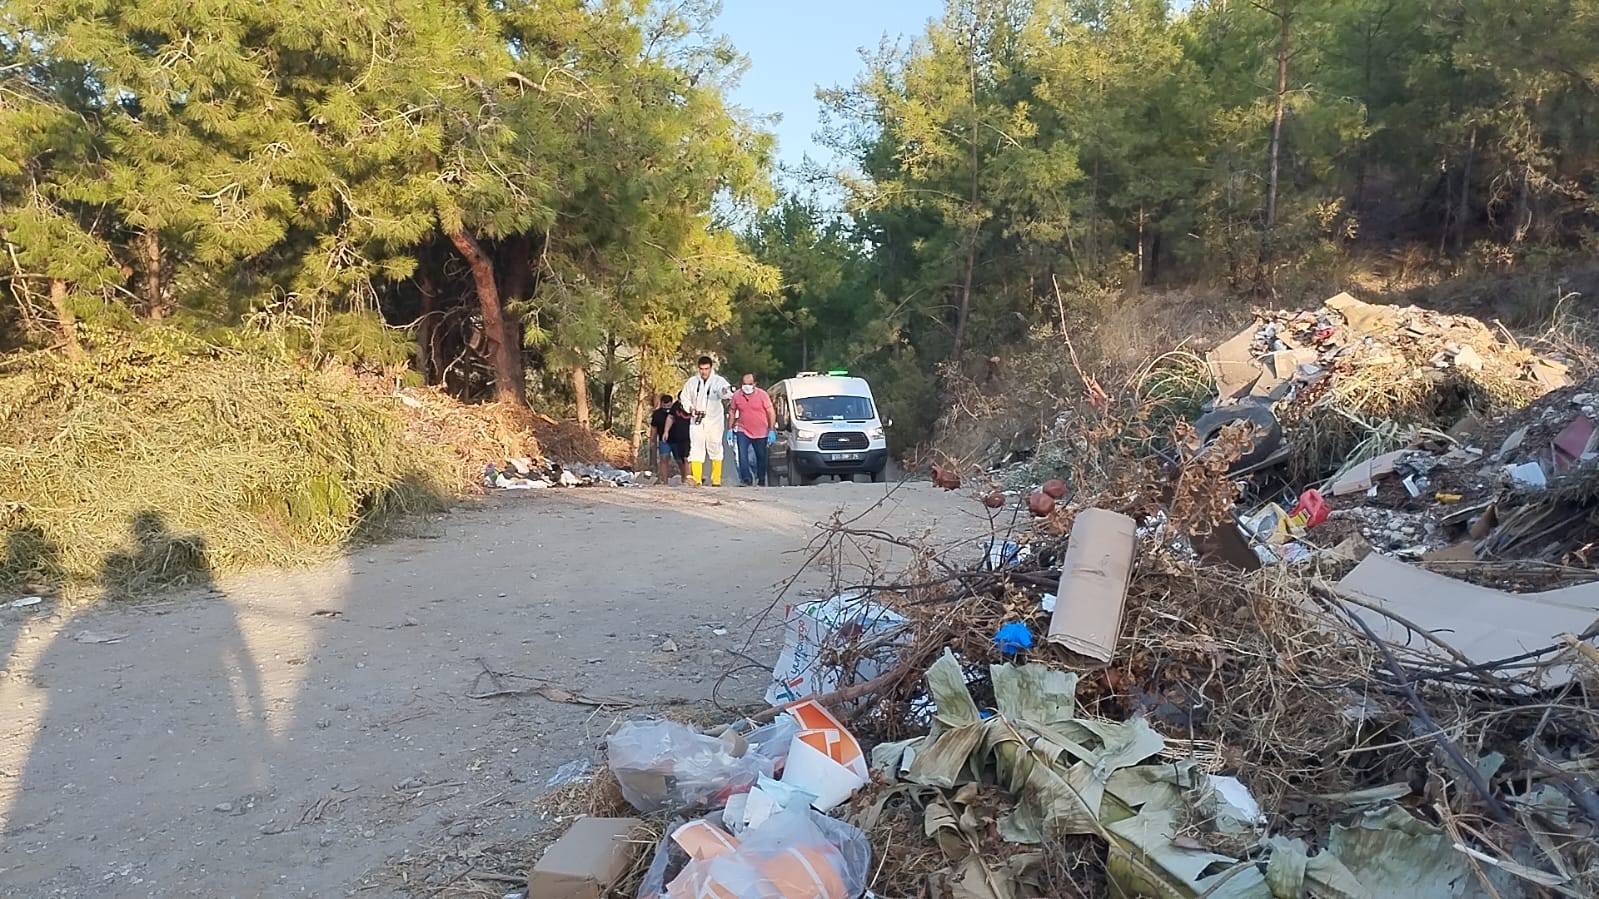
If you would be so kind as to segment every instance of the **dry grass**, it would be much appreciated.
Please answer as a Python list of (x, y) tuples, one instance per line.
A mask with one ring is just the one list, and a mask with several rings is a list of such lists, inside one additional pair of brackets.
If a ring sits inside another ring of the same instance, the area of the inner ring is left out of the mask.
[(593, 430), (574, 421), (553, 419), (540, 415), (533, 415), (532, 428), (546, 457), (559, 463), (584, 463), (591, 464), (606, 463), (619, 468), (633, 468), (636, 463), (629, 442), (610, 433)]
[(403, 422), (405, 436), (416, 444), (436, 447), (451, 457), (450, 486), (456, 494), (468, 494), (482, 491), (484, 465), (512, 458), (538, 459), (542, 455), (540, 442), (535, 435), (535, 418), (527, 408), (495, 403), (470, 405), (461, 403), (437, 388), (407, 388), (396, 393), (388, 382), (368, 379), (362, 382), (363, 391), (375, 402), (389, 406)]
[(439, 507), (449, 486), (434, 477), (444, 457), (435, 447), (406, 439), (399, 417), (364, 397), (350, 378), (336, 371), (315, 371), (189, 342), (159, 331), (139, 339), (108, 342), (80, 362), (40, 354), (10, 358), (0, 375), (0, 482), (8, 485), (0, 520), (8, 541), (0, 582), (38, 581), (71, 589), (97, 585), (117, 595), (184, 583), (204, 583), (213, 572), (259, 565), (297, 565), (317, 559), (407, 513)]
[[(911, 464), (937, 463), (956, 469), (994, 466), (1014, 451), (1030, 452), (1054, 429), (1062, 414), (1083, 409), (1085, 392), (1084, 372), (1098, 380), (1113, 402), (1125, 405), (1192, 392), (1196, 376), (1208, 384), (1208, 377), (1195, 369), (1196, 351), (1237, 330), (1248, 317), (1247, 307), (1222, 295), (1180, 291), (1127, 295), (1064, 294), (1065, 336), (1058, 320), (1036, 330), (1026, 342), (999, 355), (997, 367), (977, 375), (949, 366), (942, 373), (948, 403), (929, 444), (911, 455)], [(1078, 355), (1075, 363), (1067, 346), (1067, 337)]]

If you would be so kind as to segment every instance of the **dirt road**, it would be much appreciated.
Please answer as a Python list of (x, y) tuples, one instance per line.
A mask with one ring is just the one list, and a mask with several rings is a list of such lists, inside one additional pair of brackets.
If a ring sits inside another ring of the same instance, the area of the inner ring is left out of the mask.
[[(495, 689), (483, 669), (510, 674), (499, 686), (524, 689), (540, 678), (567, 689), (650, 704), (685, 702), (707, 709), (719, 674), (745, 664), (739, 652), (769, 664), (781, 634), (753, 624), (775, 602), (775, 585), (798, 570), (815, 524), (838, 511), (899, 533), (933, 532), (941, 543), (977, 539), (988, 531), (975, 502), (922, 485), (906, 485), (886, 500), (883, 486), (841, 484), (767, 491), (573, 490), (507, 495), (433, 520), (429, 535), (373, 547), (315, 569), (219, 579), (209, 591), (134, 605), (69, 610), (52, 604), (0, 612), (0, 895), (8, 897), (418, 896), (491, 862), (495, 852), (523, 850), (552, 823), (532, 805), (557, 766), (595, 753), (596, 739), (619, 714), (532, 696), (469, 699)], [(750, 703), (764, 689), (767, 673), (751, 666), (716, 691), (723, 704)], [(821, 570), (806, 572), (796, 588), (817, 592), (829, 579)]]

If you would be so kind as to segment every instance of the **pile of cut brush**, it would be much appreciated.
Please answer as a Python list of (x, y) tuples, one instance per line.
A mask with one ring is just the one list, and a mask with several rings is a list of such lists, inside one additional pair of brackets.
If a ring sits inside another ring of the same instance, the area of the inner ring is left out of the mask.
[(209, 344), (179, 331), (153, 326), (133, 334), (85, 328), (83, 358), (63, 358), (51, 353), (13, 354), (0, 362), (0, 478), (6, 488), (0, 507), (0, 589), (104, 591), (113, 596), (205, 581), (214, 572), (261, 565), (295, 565), (325, 558), (363, 535), (391, 527), (413, 512), (441, 508), (452, 485), (435, 474), (447, 467), (443, 449), (407, 434), (399, 415), (362, 392), (351, 375), (336, 369), (313, 369), (278, 357)]

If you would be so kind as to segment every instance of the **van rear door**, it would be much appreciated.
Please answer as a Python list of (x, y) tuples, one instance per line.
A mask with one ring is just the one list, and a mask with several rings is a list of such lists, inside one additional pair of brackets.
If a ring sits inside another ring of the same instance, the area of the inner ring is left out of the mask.
[(788, 474), (792, 419), (789, 407), (789, 400), (785, 382), (779, 382), (769, 393), (773, 403), (776, 417), (776, 441), (769, 447), (768, 466), (768, 481), (780, 483), (776, 477), (779, 473)]

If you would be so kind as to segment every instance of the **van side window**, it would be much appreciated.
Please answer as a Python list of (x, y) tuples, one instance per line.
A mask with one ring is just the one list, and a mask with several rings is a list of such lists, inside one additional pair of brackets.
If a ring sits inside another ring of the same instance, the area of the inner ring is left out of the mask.
[(779, 430), (787, 429), (790, 424), (786, 391), (781, 388), (777, 388), (770, 394), (775, 409), (776, 425)]

